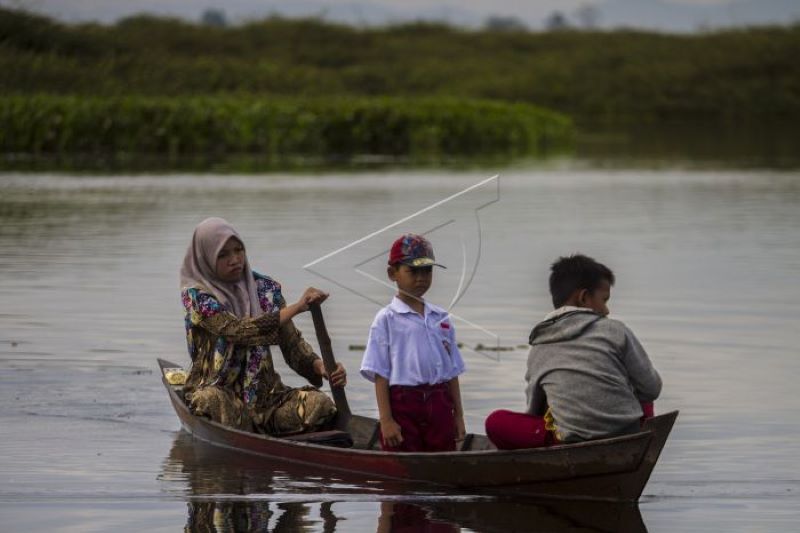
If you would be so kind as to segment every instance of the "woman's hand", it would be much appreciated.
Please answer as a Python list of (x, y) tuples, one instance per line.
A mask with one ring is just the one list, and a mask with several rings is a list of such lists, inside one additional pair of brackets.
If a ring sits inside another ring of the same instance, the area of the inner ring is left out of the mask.
[(311, 305), (320, 304), (328, 298), (329, 294), (313, 287), (308, 287), (296, 304), (299, 308), (299, 312), (304, 312), (308, 310)]
[(324, 363), (320, 358), (314, 361), (314, 369), (316, 374), (321, 376), (330, 382), (332, 387), (344, 387), (347, 381), (346, 376), (346, 371), (342, 364), (342, 363), (337, 362), (335, 370), (330, 377), (324, 367)]
[(380, 430), (385, 444), (391, 447), (399, 447), (403, 441), (402, 433), (400, 425), (392, 418), (381, 419), (380, 424)]
[(290, 305), (285, 306), (280, 312), (280, 323), (282, 326), (298, 314), (308, 311), (310, 305), (319, 304), (326, 300), (329, 294), (313, 287), (308, 287), (298, 301)]

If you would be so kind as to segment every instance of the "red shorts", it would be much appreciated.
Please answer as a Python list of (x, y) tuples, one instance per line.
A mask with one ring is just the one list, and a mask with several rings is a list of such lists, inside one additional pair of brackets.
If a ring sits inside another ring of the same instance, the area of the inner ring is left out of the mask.
[(455, 450), (456, 429), (454, 411), (454, 405), (447, 382), (434, 385), (404, 386), (390, 386), (390, 401), (392, 416), (401, 428), (403, 442), (397, 447), (390, 447), (385, 444), (381, 433), (381, 448), (386, 451), (429, 452)]

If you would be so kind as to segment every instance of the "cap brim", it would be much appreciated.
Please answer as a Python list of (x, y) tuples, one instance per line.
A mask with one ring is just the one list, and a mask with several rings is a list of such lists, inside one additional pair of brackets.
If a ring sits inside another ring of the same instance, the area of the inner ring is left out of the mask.
[(424, 257), (422, 258), (417, 258), (401, 262), (404, 264), (413, 268), (431, 266), (436, 266), (447, 269), (444, 265), (436, 263), (434, 259)]

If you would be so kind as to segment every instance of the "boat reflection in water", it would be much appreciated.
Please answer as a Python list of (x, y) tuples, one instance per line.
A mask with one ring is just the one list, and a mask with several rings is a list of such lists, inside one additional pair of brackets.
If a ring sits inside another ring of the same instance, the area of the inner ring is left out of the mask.
[[(160, 477), (165, 492), (186, 498), (188, 510), (186, 531), (262, 531), (289, 532), (320, 531), (326, 533), (337, 531), (418, 532), (448, 533), (461, 531), (461, 527), (480, 532), (535, 531), (570, 531), (647, 532), (637, 505), (561, 501), (543, 502), (445, 491), (427, 490), (393, 481), (377, 481), (354, 475), (333, 475), (308, 467), (276, 461), (210, 445), (181, 430), (176, 436)], [(364, 507), (377, 506), (376, 518), (364, 523)]]

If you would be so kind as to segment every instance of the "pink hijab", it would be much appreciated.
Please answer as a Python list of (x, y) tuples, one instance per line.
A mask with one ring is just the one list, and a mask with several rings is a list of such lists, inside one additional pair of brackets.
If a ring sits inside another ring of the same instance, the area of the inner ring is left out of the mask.
[(262, 315), (255, 282), (248, 260), (245, 261), (242, 281), (232, 283), (221, 280), (216, 274), (216, 263), (219, 252), (232, 236), (244, 244), (239, 234), (231, 224), (221, 218), (212, 217), (204, 220), (196, 226), (191, 243), (187, 250), (180, 272), (181, 289), (196, 287), (210, 292), (224, 305), (239, 318)]

